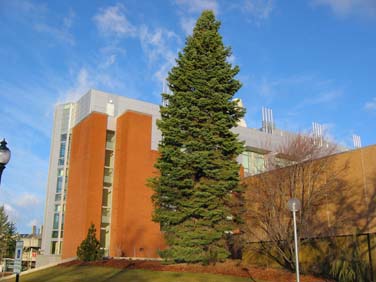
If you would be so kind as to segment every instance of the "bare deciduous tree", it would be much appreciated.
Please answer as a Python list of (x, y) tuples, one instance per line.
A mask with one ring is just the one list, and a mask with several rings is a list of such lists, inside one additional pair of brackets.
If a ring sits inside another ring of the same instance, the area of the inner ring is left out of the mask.
[(294, 248), (292, 220), (291, 212), (287, 208), (288, 199), (294, 197), (300, 199), (301, 207), (297, 219), (298, 232), (301, 245), (309, 238), (321, 236), (330, 236), (340, 222), (340, 217), (332, 222), (329, 217), (330, 211), (335, 210), (341, 201), (342, 195), (346, 186), (341, 177), (347, 168), (347, 164), (340, 168), (335, 162), (335, 158), (325, 157), (339, 151), (333, 143), (328, 143), (314, 137), (300, 134), (279, 148), (278, 152), (268, 155), (266, 162), (267, 169), (272, 171), (255, 176), (246, 179), (245, 204), (244, 219), (245, 223), (243, 227), (244, 239), (247, 243), (257, 242), (257, 251), (270, 258), (285, 268), (294, 270)]

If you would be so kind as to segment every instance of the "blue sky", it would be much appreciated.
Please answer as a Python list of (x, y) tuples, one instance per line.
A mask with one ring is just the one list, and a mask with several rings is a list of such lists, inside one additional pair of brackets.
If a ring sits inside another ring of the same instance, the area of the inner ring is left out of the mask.
[(6, 138), (12, 151), (12, 158), (4, 172), (0, 190), (0, 204), (4, 204), (20, 232), (29, 232), (32, 224), (42, 224), (43, 218), (54, 105), (68, 101), (74, 101), (90, 88), (94, 88), (159, 104), (163, 80), (185, 42), (185, 37), (190, 34), (195, 21), (203, 9), (212, 9), (222, 23), (221, 32), (225, 44), (232, 47), (233, 55), (229, 60), (240, 67), (239, 78), (244, 85), (236, 96), (242, 99), (247, 110), (246, 119), (249, 127), (259, 127), (261, 123), (261, 107), (272, 107), (277, 127), (288, 130), (299, 131), (308, 131), (313, 121), (323, 124), (328, 136), (342, 144), (352, 146), (352, 134), (361, 135), (363, 146), (375, 144), (376, 134), (376, 0), (239, 0), (235, 1), (213, 0), (97, 1), (93, 0), (59, 1), (0, 0), (0, 138)]

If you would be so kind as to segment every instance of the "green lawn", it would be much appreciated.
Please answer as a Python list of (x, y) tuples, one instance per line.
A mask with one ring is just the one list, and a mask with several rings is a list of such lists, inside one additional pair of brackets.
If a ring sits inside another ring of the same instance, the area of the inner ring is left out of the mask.
[[(208, 274), (196, 273), (184, 273), (141, 270), (125, 270), (106, 267), (80, 266), (64, 267), (58, 266), (26, 275), (20, 276), (20, 282), (101, 282), (182, 282), (248, 282), (253, 280), (246, 278), (240, 278), (229, 276)], [(5, 280), (6, 281), (14, 281), (14, 278)]]

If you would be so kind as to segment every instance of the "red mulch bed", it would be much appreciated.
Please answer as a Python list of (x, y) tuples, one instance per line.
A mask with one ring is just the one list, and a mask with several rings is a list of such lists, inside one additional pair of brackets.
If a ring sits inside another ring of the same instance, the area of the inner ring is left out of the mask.
[[(142, 269), (156, 271), (186, 272), (201, 273), (206, 273), (226, 275), (241, 277), (252, 277), (250, 278), (270, 281), (287, 282), (295, 281), (295, 274), (290, 272), (279, 269), (265, 268), (250, 266), (245, 267), (241, 265), (239, 261), (227, 261), (223, 263), (218, 263), (214, 265), (204, 266), (200, 264), (174, 264), (166, 265), (158, 261), (135, 260), (123, 259), (110, 259), (96, 262), (81, 262), (77, 260), (61, 264), (63, 266), (74, 266), (78, 265), (87, 266), (99, 266), (126, 269)], [(303, 282), (323, 282), (328, 280), (307, 275), (301, 275), (300, 280)]]

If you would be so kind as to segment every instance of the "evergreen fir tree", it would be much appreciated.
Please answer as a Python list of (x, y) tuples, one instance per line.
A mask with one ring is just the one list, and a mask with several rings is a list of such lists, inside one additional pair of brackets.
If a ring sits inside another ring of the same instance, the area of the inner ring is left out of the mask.
[(92, 261), (101, 260), (103, 256), (103, 250), (101, 250), (100, 243), (97, 239), (96, 236), (96, 230), (94, 224), (91, 224), (86, 239), (85, 238), (77, 249), (77, 256), (79, 260), (84, 261)]
[(8, 229), (5, 235), (6, 241), (6, 252), (5, 250), (6, 257), (10, 258), (14, 258), (16, 245), (17, 240), (19, 236), (16, 230), (15, 224), (12, 222), (10, 222), (8, 226)]
[(15, 224), (12, 222), (10, 222), (8, 216), (5, 211), (4, 206), (1, 206), (0, 209), (0, 260), (3, 258), (13, 258), (15, 249), (16, 242), (18, 235), (16, 231)]
[(192, 35), (187, 38), (185, 47), (176, 61), (177, 65), (169, 72), (168, 81), (171, 94), (162, 93), (166, 106), (161, 106), (161, 120), (157, 123), (163, 137), (159, 147), (160, 156), (155, 166), (161, 174), (150, 181), (155, 193), (153, 198), (155, 206), (154, 219), (160, 224), (169, 248), (161, 252), (162, 257), (178, 262), (213, 262), (227, 258), (229, 254), (226, 244), (226, 234), (234, 228), (229, 203), (232, 191), (238, 188), (239, 178), (239, 166), (236, 159), (243, 149), (243, 143), (238, 141), (237, 136), (230, 129), (236, 126), (240, 118), (244, 116), (244, 111), (232, 97), (242, 85), (234, 77), (239, 71), (238, 67), (232, 67), (227, 60), (231, 54), (231, 49), (224, 46), (219, 32), (220, 22), (216, 20), (212, 11), (204, 11), (197, 22)]

